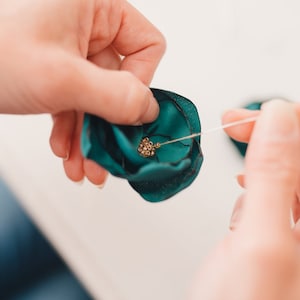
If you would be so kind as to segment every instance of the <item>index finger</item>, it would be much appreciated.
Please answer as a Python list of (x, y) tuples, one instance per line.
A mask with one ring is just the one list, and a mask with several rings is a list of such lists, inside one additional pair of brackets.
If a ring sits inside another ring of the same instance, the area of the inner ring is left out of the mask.
[(286, 228), (290, 228), (290, 211), (294, 197), (299, 178), (300, 160), (300, 126), (295, 107), (291, 104), (280, 100), (274, 100), (263, 106), (261, 115), (257, 121), (251, 137), (248, 151), (246, 157), (246, 172), (245, 183), (247, 191), (243, 218), (241, 222), (241, 226), (245, 226), (256, 232), (261, 234), (261, 231), (274, 232), (274, 228), (281, 229)]
[(126, 2), (123, 9), (121, 25), (113, 44), (115, 48), (124, 58), (121, 64), (121, 70), (125, 70), (131, 72), (147, 85), (149, 84), (158, 65), (165, 51), (166, 46), (165, 39), (158, 29), (152, 24), (137, 10), (133, 6)]
[[(250, 139), (254, 125), (253, 123), (247, 123), (237, 126), (229, 127), (224, 129), (225, 132), (232, 138), (236, 140), (241, 142), (248, 143)], [(242, 120), (251, 117), (260, 115), (260, 110), (250, 110), (242, 108), (237, 109), (229, 110), (223, 114), (222, 119), (222, 123), (225, 124)], [(293, 102), (294, 107), (296, 110), (299, 117), (300, 119), (300, 103), (295, 103)]]

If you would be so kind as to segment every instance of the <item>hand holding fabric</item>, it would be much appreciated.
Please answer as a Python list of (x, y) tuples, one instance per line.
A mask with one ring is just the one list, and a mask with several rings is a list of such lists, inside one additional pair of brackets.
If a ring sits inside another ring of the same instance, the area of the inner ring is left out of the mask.
[[(200, 119), (195, 105), (189, 100), (184, 97), (173, 92), (151, 88), (152, 91), (160, 106), (160, 112), (158, 118), (153, 122), (139, 126), (120, 126), (112, 124), (98, 117), (89, 114), (85, 116), (81, 142), (83, 155), (107, 169), (111, 174), (128, 180), (131, 186), (146, 200), (153, 202), (163, 201), (171, 197), (190, 185), (198, 175), (203, 161), (203, 156), (200, 144), (200, 137), (160, 146), (153, 151), (150, 144), (140, 147), (140, 143), (146, 138), (153, 144), (164, 142), (201, 131)], [(148, 156), (141, 155), (143, 150), (149, 152)]]
[(33, 1), (3, 0), (0, 4), (0, 19), (1, 23), (0, 34), (1, 65), (0, 82), (0, 113), (26, 114), (49, 113), (53, 115), (54, 124), (50, 141), (54, 154), (65, 159), (64, 164), (66, 173), (71, 180), (80, 181), (85, 175), (95, 184), (103, 183), (107, 173), (100, 167), (82, 157), (80, 150), (80, 135), (82, 124), (83, 112), (93, 113), (113, 123), (122, 124), (146, 123), (154, 120), (158, 114), (158, 106), (148, 87), (154, 72), (165, 49), (165, 41), (159, 31), (125, 0), (69, 0), (63, 1), (57, 0)]

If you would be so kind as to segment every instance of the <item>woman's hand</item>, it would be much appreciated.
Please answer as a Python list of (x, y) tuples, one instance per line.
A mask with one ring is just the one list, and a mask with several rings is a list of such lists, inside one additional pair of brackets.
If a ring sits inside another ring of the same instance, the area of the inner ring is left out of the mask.
[[(223, 299), (238, 300), (300, 300), (300, 235), (299, 210), (300, 162), (300, 112), (299, 107), (290, 103), (276, 100), (264, 105), (261, 112), (251, 112), (244, 110), (233, 111), (225, 115), (223, 121), (226, 123), (259, 114), (259, 118), (254, 126), (250, 124), (230, 128), (226, 130), (229, 135), (245, 142), (249, 142), (245, 165), (245, 175), (240, 177), (240, 182), (245, 188), (245, 192), (238, 201), (233, 213), (231, 224), (231, 230), (221, 243), (208, 257), (196, 281), (192, 292), (191, 299), (219, 300)], [(291, 209), (294, 213), (295, 226), (291, 226)]]
[(138, 124), (153, 121), (158, 113), (158, 106), (148, 87), (157, 66), (165, 50), (165, 42), (160, 32), (125, 0), (47, 0), (43, 1), (31, 0), (20, 1), (16, 0), (5, 0), (0, 2), (0, 19), (1, 23), (0, 34), (1, 65), (0, 80), (0, 112), (18, 114), (52, 113), (54, 123), (50, 141), (53, 152), (64, 160), (65, 171), (69, 178), (79, 182), (86, 175), (94, 184), (101, 185), (106, 178), (106, 171), (92, 162), (84, 159), (81, 154), (79, 144), (83, 112), (88, 112), (99, 116), (111, 122), (121, 124)]

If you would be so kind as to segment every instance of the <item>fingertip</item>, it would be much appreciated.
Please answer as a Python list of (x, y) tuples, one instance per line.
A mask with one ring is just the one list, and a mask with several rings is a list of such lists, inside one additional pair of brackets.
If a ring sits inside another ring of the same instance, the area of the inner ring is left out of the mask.
[(124, 86), (122, 87), (123, 91), (123, 100), (120, 104), (118, 99), (114, 99), (114, 105), (119, 108), (119, 114), (111, 117), (118, 117), (118, 123), (126, 125), (140, 125), (144, 123), (148, 123), (154, 121), (157, 117), (159, 113), (159, 106), (157, 100), (155, 99), (151, 90), (132, 74), (126, 71), (121, 71), (123, 72), (118, 74), (118, 75), (123, 77)]
[(222, 114), (222, 124), (225, 124), (233, 121), (239, 119), (241, 115), (241, 110), (243, 109), (231, 109), (224, 111)]
[(53, 126), (49, 140), (50, 147), (55, 155), (60, 158), (67, 160), (69, 157), (71, 145), (71, 139), (73, 132), (75, 124), (75, 116), (74, 112), (62, 112), (53, 116)]
[(263, 113), (256, 123), (255, 131), (253, 137), (254, 139), (258, 139), (260, 143), (265, 144), (265, 143), (269, 144), (270, 141), (278, 142), (278, 139), (288, 139), (290, 143), (295, 137), (295, 135), (299, 135), (299, 121), (297, 117), (296, 112), (291, 104), (283, 100), (279, 99), (274, 99), (263, 104), (261, 108)]
[(99, 188), (103, 188), (108, 176), (108, 172), (102, 167), (95, 162), (91, 160), (87, 159), (84, 159), (83, 163), (83, 167), (85, 175), (91, 183), (98, 187)]
[(238, 108), (234, 109), (230, 109), (223, 112), (222, 117), (222, 124), (225, 124), (231, 122), (238, 121), (247, 118), (254, 117), (259, 115), (259, 110), (252, 110), (244, 108)]
[(69, 151), (67, 151), (65, 156), (64, 157), (60, 157), (64, 160), (62, 161), (67, 161), (69, 158), (69, 154), (70, 156)]
[(143, 113), (140, 120), (142, 124), (145, 123), (149, 123), (153, 121), (158, 117), (159, 113), (159, 106), (157, 101), (153, 96), (151, 92), (151, 95), (148, 96), (148, 106), (144, 114)]
[(55, 135), (51, 134), (49, 141), (50, 147), (53, 153), (58, 157), (64, 159), (62, 160), (67, 160), (69, 157), (69, 147), (66, 143), (62, 142), (55, 137)]
[[(237, 141), (241, 142), (248, 143), (254, 126), (254, 122), (248, 122), (250, 123), (241, 124), (237, 126), (234, 126), (226, 128), (224, 130), (231, 138)], [(223, 113), (222, 120), (222, 124), (224, 125), (233, 122), (239, 121), (244, 119), (258, 116), (261, 112), (256, 110), (256, 111), (245, 109), (241, 108), (243, 109), (232, 109), (227, 111)]]
[(82, 186), (84, 182), (84, 178), (80, 179), (82, 180), (77, 181), (73, 181), (76, 185), (81, 186)]
[(84, 177), (83, 165), (82, 161), (83, 160), (78, 157), (79, 158), (71, 158), (67, 160), (64, 160), (63, 162), (65, 173), (70, 180), (76, 183), (81, 182), (83, 181)]
[[(231, 110), (226, 110), (226, 111), (222, 113), (221, 119), (222, 125), (224, 125), (233, 122), (240, 119), (241, 117), (240, 109), (229, 109)], [(224, 130), (226, 133), (228, 135), (233, 138), (235, 138), (235, 127), (227, 127), (229, 128), (224, 128)]]

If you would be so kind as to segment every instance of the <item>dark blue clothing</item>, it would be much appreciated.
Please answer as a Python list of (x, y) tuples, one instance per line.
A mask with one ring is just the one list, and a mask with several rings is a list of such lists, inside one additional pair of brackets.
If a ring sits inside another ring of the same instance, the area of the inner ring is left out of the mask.
[(78, 281), (66, 266), (63, 261), (24, 212), (18, 203), (15, 197), (4, 183), (0, 179), (0, 299), (25, 300), (69, 300), (89, 300), (91, 298)]

